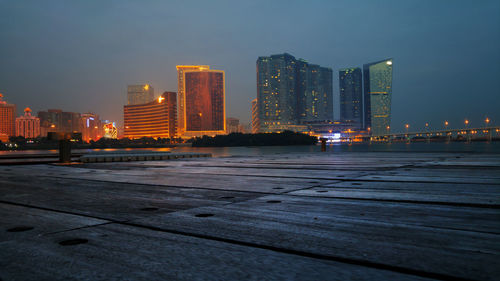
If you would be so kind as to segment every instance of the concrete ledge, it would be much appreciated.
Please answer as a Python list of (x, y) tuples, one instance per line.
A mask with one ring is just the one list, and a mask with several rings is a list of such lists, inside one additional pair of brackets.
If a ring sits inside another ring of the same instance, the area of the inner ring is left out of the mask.
[(109, 162), (117, 162), (140, 161), (152, 161), (165, 160), (187, 158), (192, 158), (209, 157), (213, 156), (209, 153), (181, 153), (159, 152), (147, 152), (139, 153), (135, 152), (129, 153), (122, 153), (107, 153), (99, 154), (95, 153), (84, 155), (80, 157), (80, 161), (84, 163)]

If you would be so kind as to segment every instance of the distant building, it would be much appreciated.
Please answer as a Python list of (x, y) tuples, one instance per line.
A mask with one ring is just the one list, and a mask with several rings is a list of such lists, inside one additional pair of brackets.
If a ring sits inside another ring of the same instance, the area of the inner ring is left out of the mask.
[(97, 141), (104, 136), (104, 132), (103, 125), (98, 114), (90, 113), (82, 113), (80, 119), (82, 139), (84, 142)]
[(148, 84), (141, 84), (139, 85), (129, 85), (127, 88), (127, 95), (128, 105), (144, 104), (147, 103), (152, 102), (154, 99), (154, 89)]
[(362, 72), (360, 68), (348, 68), (339, 70), (340, 107), (340, 122), (353, 125), (356, 128), (361, 128), (363, 123), (362, 106), (362, 99), (363, 95), (362, 90)]
[(393, 63), (392, 58), (380, 61), (363, 65), (364, 87), (364, 129), (371, 131), (372, 136), (382, 135), (386, 133), (391, 121), (391, 110), (392, 88), (392, 73)]
[(134, 139), (143, 137), (164, 138), (173, 138), (177, 137), (177, 113), (176, 92), (164, 92), (159, 98), (152, 102), (136, 105), (124, 105), (124, 137)]
[(331, 68), (326, 68), (311, 64), (301, 59), (297, 60), (292, 55), (285, 53), (268, 57), (259, 57), (257, 61), (257, 84), (258, 118), (261, 132), (271, 132), (286, 129), (295, 130), (300, 127), (299, 125), (305, 122), (315, 122), (329, 120), (333, 120), (333, 105), (332, 72)]
[(182, 135), (184, 133), (186, 125), (185, 118), (185, 92), (184, 88), (185, 84), (185, 80), (184, 73), (187, 71), (196, 71), (209, 70), (209, 65), (176, 65), (178, 81), (177, 112), (178, 116), (178, 134)]
[(70, 133), (81, 132), (82, 128), (80, 119), (81, 117), (80, 113), (70, 112), (64, 112), (59, 109), (50, 109), (46, 111), (42, 111), (38, 112), (38, 116), (40, 119), (41, 136), (46, 137), (48, 132), (65, 132)]
[(0, 94), (0, 135), (2, 135), (2, 139), (5, 140), (9, 138), (7, 137), (15, 136), (16, 131), (15, 130), (16, 110), (16, 106), (13, 104), (9, 104), (5, 101), (3, 101), (3, 96), (4, 95)]
[(201, 70), (184, 70), (184, 101), (185, 105), (184, 110), (184, 116), (185, 130), (183, 134), (184, 137), (191, 137), (209, 135), (225, 134), (226, 128), (225, 117), (225, 76), (224, 71), (216, 70), (203, 69)]
[(258, 107), (258, 102), (257, 98), (253, 100), (252, 101), (252, 113), (251, 132), (254, 134), (258, 133), (260, 130), (259, 112)]
[(232, 133), (236, 133), (241, 132), (240, 129), (239, 119), (235, 118), (227, 118), (226, 121), (226, 129), (228, 134)]
[(40, 119), (37, 117), (31, 115), (31, 108), (27, 108), (23, 111), (25, 112), (24, 116), (17, 117), (16, 120), (16, 136), (21, 136), (30, 139), (40, 136)]

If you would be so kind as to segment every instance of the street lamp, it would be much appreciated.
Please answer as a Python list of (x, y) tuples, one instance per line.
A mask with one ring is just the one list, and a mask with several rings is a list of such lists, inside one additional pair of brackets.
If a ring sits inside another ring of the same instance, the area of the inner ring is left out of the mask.
[(487, 116), (485, 120), (486, 126), (488, 126), (491, 120), (490, 120)]
[(409, 124), (405, 124), (406, 132), (408, 135)]
[(446, 130), (449, 124), (448, 120), (447, 122), (446, 120), (444, 123), (445, 127)]
[(388, 126), (386, 127), (387, 133), (388, 135), (390, 131), (390, 126)]
[(464, 122), (467, 129), (468, 123), (469, 125), (469, 120), (467, 119), (466, 118)]

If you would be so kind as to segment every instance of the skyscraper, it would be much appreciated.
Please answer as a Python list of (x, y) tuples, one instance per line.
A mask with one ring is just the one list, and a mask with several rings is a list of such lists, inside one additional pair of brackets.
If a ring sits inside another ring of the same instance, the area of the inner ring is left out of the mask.
[(177, 93), (173, 92), (164, 92), (159, 98), (154, 101), (148, 103), (135, 105), (124, 105), (124, 137), (133, 138), (150, 137), (173, 138), (177, 136), (177, 108), (176, 99)]
[(4, 140), (11, 136), (15, 136), (15, 126), (16, 110), (16, 106), (12, 104), (9, 104), (5, 101), (3, 101), (3, 96), (4, 95), (0, 94), (0, 134), (2, 134), (5, 136), (3, 138)]
[(177, 111), (178, 115), (178, 133), (183, 134), (185, 130), (185, 102), (184, 79), (185, 81), (184, 72), (187, 71), (194, 71), (209, 70), (209, 65), (176, 65), (177, 72), (178, 84), (178, 92), (177, 103), (178, 107)]
[(185, 130), (183, 134), (186, 137), (209, 135), (225, 134), (226, 127), (225, 96), (225, 76), (224, 71), (218, 70), (201, 69), (199, 70), (184, 70), (184, 113), (184, 126)]
[(302, 123), (306, 122), (329, 121), (333, 121), (333, 99), (332, 76), (332, 69), (313, 64), (306, 64), (306, 75), (304, 80), (301, 75), (298, 80), (300, 87), (305, 84), (305, 91), (299, 90), (298, 94), (300, 98), (298, 102), (299, 120)]
[(317, 65), (309, 64), (303, 59), (296, 60), (292, 55), (286, 53), (266, 57), (259, 57), (257, 61), (257, 96), (260, 126), (260, 131), (265, 132), (281, 131), (295, 125), (310, 122), (319, 122), (333, 119), (333, 102), (332, 79), (332, 69), (321, 67)]
[(90, 112), (86, 113), (82, 113), (80, 118), (82, 138), (84, 142), (96, 141), (103, 137), (104, 135), (103, 125), (98, 115)]
[(40, 136), (40, 119), (37, 117), (31, 115), (31, 108), (27, 108), (23, 111), (25, 112), (24, 116), (17, 117), (16, 120), (16, 136), (21, 136), (27, 138), (35, 138), (39, 136)]
[(391, 118), (392, 79), (392, 58), (363, 65), (364, 87), (364, 128), (366, 129), (370, 128), (372, 135), (382, 135), (386, 133), (386, 128), (390, 126)]
[(357, 128), (361, 128), (363, 123), (362, 108), (362, 72), (360, 68), (348, 68), (339, 70), (340, 107), (340, 121), (345, 124), (350, 124)]
[(154, 89), (148, 84), (142, 84), (138, 85), (128, 85), (127, 88), (127, 95), (128, 105), (143, 104), (148, 103), (154, 100)]

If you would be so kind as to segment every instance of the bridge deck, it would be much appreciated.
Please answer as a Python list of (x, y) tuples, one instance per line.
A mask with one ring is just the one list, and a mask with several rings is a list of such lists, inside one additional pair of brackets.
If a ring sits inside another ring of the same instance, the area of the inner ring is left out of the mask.
[(0, 280), (82, 279), (141, 279), (145, 280), (170, 279), (191, 280), (195, 279), (230, 280), (253, 279), (342, 280), (355, 279), (388, 280), (453, 279), (500, 280), (500, 156), (492, 154), (448, 153), (351, 153), (329, 154), (280, 154), (256, 157), (238, 157), (141, 162), (97, 163), (67, 166), (44, 165), (0, 166)]

